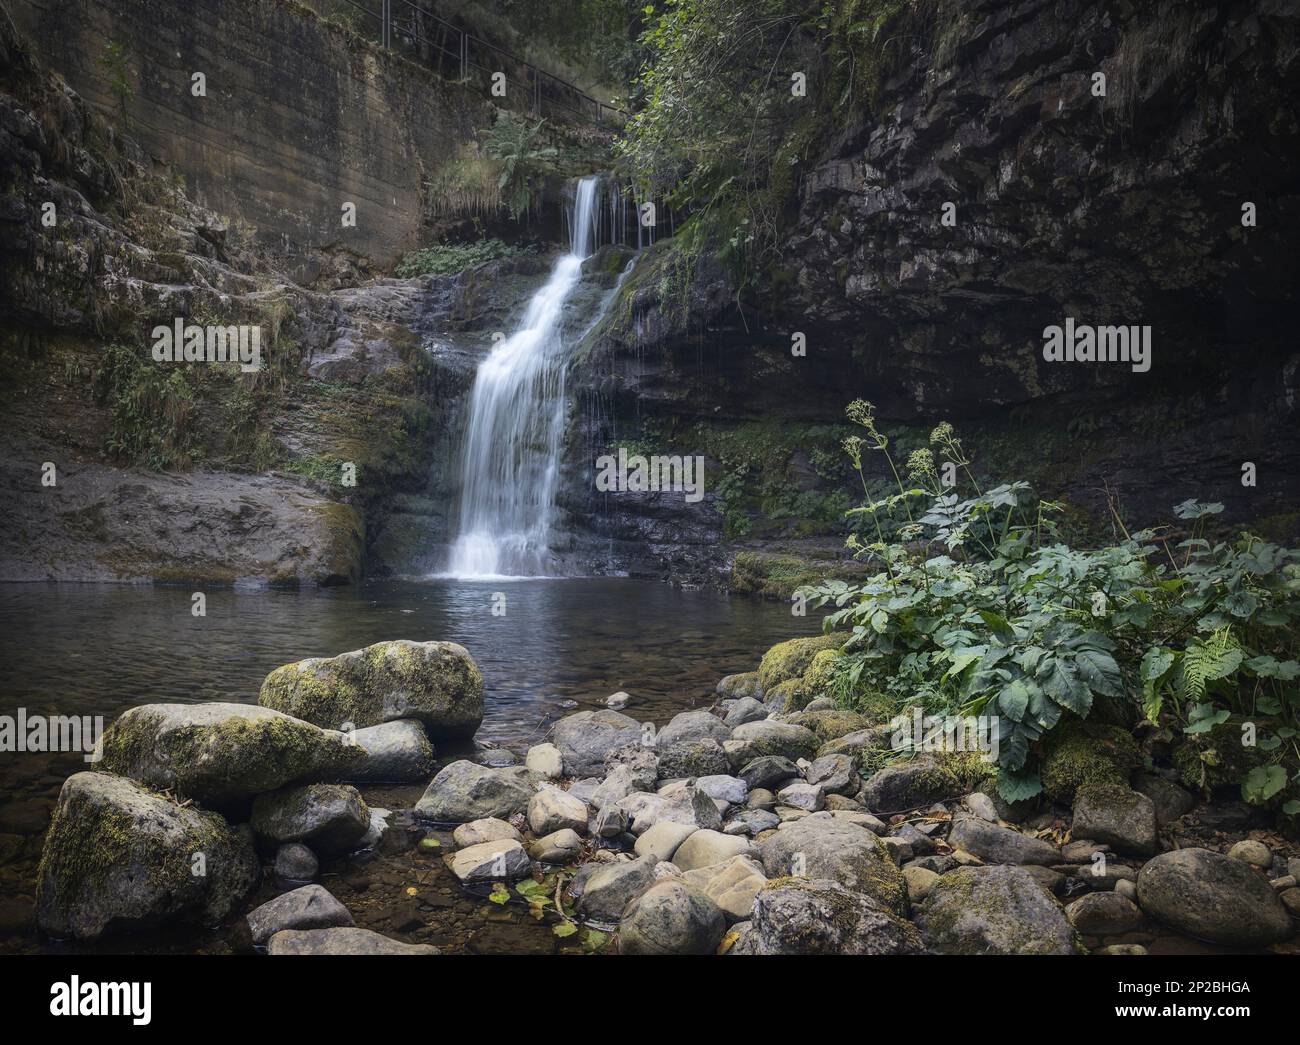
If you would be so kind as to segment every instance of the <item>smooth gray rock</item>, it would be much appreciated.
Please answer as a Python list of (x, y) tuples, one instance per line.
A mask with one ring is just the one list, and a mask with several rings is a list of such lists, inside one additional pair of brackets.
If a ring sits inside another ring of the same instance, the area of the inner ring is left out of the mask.
[(806, 771), (807, 783), (820, 785), (824, 794), (851, 795), (856, 794), (862, 786), (862, 781), (855, 768), (855, 760), (850, 756), (841, 753), (816, 757)]
[(527, 815), (529, 828), (538, 837), (563, 829), (568, 829), (578, 832), (586, 832), (589, 812), (586, 804), (555, 787), (547, 786), (536, 792), (528, 803)]
[(300, 843), (285, 843), (277, 849), (274, 864), (274, 869), (277, 876), (287, 881), (310, 881), (315, 878), (319, 868), (318, 859), (309, 847)]
[(322, 886), (313, 884), (287, 892), (259, 906), (247, 915), (247, 922), (253, 942), (258, 945), (264, 945), (274, 933), (286, 929), (316, 929), (355, 925), (353, 917), (346, 907)]
[(642, 725), (634, 719), (613, 710), (580, 711), (561, 719), (552, 726), (549, 741), (561, 751), (564, 775), (581, 777), (603, 775), (606, 754), (616, 749), (641, 742)]
[(726, 801), (732, 805), (739, 805), (745, 801), (748, 789), (744, 779), (724, 774), (699, 777), (696, 781), (696, 787), (716, 800)]
[(767, 718), (769, 712), (764, 704), (751, 696), (740, 697), (728, 710), (723, 721), (730, 730), (747, 722), (760, 721)]
[(1109, 845), (1120, 854), (1136, 856), (1151, 856), (1158, 850), (1156, 806), (1149, 797), (1124, 787), (1110, 786), (1101, 788), (1080, 788), (1075, 798), (1071, 834), (1073, 838), (1088, 839)]
[(533, 794), (533, 787), (527, 770), (522, 767), (488, 768), (463, 759), (444, 767), (434, 778), (414, 808), (417, 815), (431, 821), (449, 823), (463, 823), (485, 818), (505, 819), (525, 811)]
[(715, 830), (698, 830), (687, 837), (674, 852), (671, 860), (683, 872), (705, 867), (726, 861), (735, 856), (749, 851), (749, 842), (745, 837), (725, 834)]
[(555, 779), (563, 776), (563, 759), (559, 748), (549, 742), (530, 747), (525, 757), (525, 767), (531, 771), (550, 779)]
[(731, 737), (731, 728), (720, 718), (705, 710), (693, 710), (679, 713), (657, 732), (656, 745), (657, 750), (668, 748), (675, 744), (705, 739), (711, 739), (720, 742)]
[(522, 837), (517, 829), (507, 822), (497, 818), (484, 818), (458, 825), (453, 832), (453, 840), (458, 848), (465, 848), (485, 842), (503, 840), (521, 841)]
[(692, 824), (681, 824), (668, 821), (662, 821), (653, 825), (637, 839), (634, 849), (638, 856), (651, 856), (660, 861), (671, 861), (680, 845), (699, 829)]
[(520, 843), (510, 839), (501, 839), (481, 843), (459, 850), (445, 859), (450, 869), (463, 883), (497, 880), (511, 880), (524, 877), (532, 872), (528, 856)]
[(581, 853), (583, 843), (581, 837), (573, 830), (565, 828), (539, 838), (528, 845), (527, 851), (529, 858), (543, 863), (564, 864), (576, 859)]
[(1137, 877), (1138, 902), (1144, 912), (1177, 931), (1217, 944), (1253, 947), (1263, 947), (1289, 938), (1295, 932), (1285, 908), (1266, 879), (1246, 863), (1209, 850), (1189, 848), (1159, 854), (1144, 865)]
[(668, 955), (673, 954), (706, 955), (714, 953), (726, 930), (726, 922), (722, 911), (706, 894), (680, 879), (670, 877), (656, 882), (629, 903), (622, 914), (619, 929), (619, 953), (631, 955)]
[(1079, 933), (1090, 936), (1104, 936), (1128, 932), (1142, 923), (1142, 913), (1132, 901), (1114, 892), (1090, 892), (1072, 901), (1066, 907), (1066, 913), (1072, 924)]
[(422, 724), (414, 719), (403, 719), (355, 730), (348, 735), (350, 741), (363, 751), (365, 758), (358, 766), (347, 773), (347, 780), (366, 782), (410, 782), (427, 780), (432, 773), (435, 762), (435, 753)]
[(655, 855), (648, 855), (635, 860), (601, 865), (582, 880), (582, 893), (574, 906), (581, 917), (612, 924), (618, 922), (629, 902), (655, 882), (654, 868), (660, 861)]
[(825, 801), (825, 796), (821, 786), (797, 779), (785, 785), (777, 792), (777, 802), (781, 804), (810, 812), (815, 812), (823, 808)]
[(966, 851), (988, 864), (1036, 864), (1048, 866), (1062, 863), (1061, 850), (1042, 840), (974, 817), (967, 817), (954, 822), (947, 841), (952, 848)]
[(342, 853), (357, 847), (371, 827), (370, 811), (355, 788), (348, 785), (328, 784), (310, 784), (260, 795), (253, 803), (250, 824), (257, 835), (274, 843), (301, 842), (308, 845), (317, 853)]
[(383, 936), (370, 930), (352, 927), (301, 930), (287, 929), (273, 935), (268, 942), (268, 955), (438, 955), (440, 951), (434, 946), (406, 944)]

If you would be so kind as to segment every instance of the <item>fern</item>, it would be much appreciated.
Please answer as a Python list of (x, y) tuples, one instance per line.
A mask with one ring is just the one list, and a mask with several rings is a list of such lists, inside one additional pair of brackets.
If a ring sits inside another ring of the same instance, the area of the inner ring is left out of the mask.
[(1208, 641), (1191, 643), (1186, 650), (1182, 660), (1180, 686), (1182, 696), (1188, 700), (1199, 701), (1203, 699), (1209, 683), (1229, 676), (1235, 672), (1242, 662), (1244, 655), (1228, 627), (1222, 627), (1214, 632)]

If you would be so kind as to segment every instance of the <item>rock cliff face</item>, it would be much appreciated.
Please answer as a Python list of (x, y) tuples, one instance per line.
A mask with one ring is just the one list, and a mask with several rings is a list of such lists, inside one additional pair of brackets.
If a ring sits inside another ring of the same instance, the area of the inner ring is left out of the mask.
[[(1295, 536), (1300, 495), (1300, 447), (1294, 439), (1300, 363), (1294, 344), (1294, 243), (1300, 231), (1300, 182), (1292, 159), (1300, 145), (1300, 22), (1294, 5), (1265, 0), (1214, 5), (1031, 1), (940, 3), (920, 35), (900, 37), (899, 72), (882, 84), (871, 118), (837, 129), (822, 152), (804, 164), (796, 220), (763, 292), (738, 307), (712, 259), (683, 257), (667, 242), (644, 260), (581, 375), (599, 441), (617, 439), (649, 418), (677, 433), (682, 451), (708, 449), (701, 427), (728, 430), (763, 416), (786, 426), (837, 417), (848, 400), (861, 395), (900, 430), (950, 419), (962, 429), (980, 464), (1008, 479), (1024, 477), (1096, 517), (1104, 512), (1107, 482), (1131, 525), (1167, 519), (1170, 506), (1190, 496), (1225, 502), (1228, 522), (1252, 521), (1273, 536)], [(1045, 361), (1044, 328), (1071, 318), (1079, 325), (1151, 327), (1150, 371), (1120, 363)], [(623, 501), (612, 528), (650, 529), (654, 515)], [(1258, 486), (1242, 487), (1243, 462), (1257, 465)], [(806, 335), (807, 356), (791, 355), (793, 333)], [(1255, 225), (1243, 225), (1244, 205), (1253, 204)]]

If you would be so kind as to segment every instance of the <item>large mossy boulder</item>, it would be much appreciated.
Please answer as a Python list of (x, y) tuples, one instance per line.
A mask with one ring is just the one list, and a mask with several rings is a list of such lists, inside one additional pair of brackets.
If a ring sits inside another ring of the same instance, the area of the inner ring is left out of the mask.
[(1136, 886), (1139, 904), (1145, 913), (1177, 931), (1193, 937), (1226, 946), (1261, 947), (1287, 939), (1295, 932), (1285, 907), (1266, 878), (1247, 863), (1203, 848), (1188, 848), (1164, 853), (1145, 863), (1138, 875)]
[(799, 676), (776, 684), (766, 695), (769, 707), (780, 712), (800, 712), (814, 699), (831, 696), (834, 668), (841, 655), (837, 649), (820, 648), (816, 651), (805, 671)]
[(329, 730), (269, 708), (230, 703), (141, 705), (125, 711), (105, 733), (103, 767), (159, 790), (170, 790), (209, 805), (226, 805), (293, 783), (336, 780), (363, 762), (364, 755), (343, 732)]
[(1061, 726), (1048, 735), (1041, 771), (1043, 790), (1051, 799), (1071, 804), (1079, 788), (1127, 786), (1132, 773), (1143, 764), (1141, 754), (1132, 736), (1124, 729), (1109, 725), (1075, 722)]
[(483, 678), (467, 649), (453, 642), (393, 640), (329, 658), (312, 658), (278, 667), (263, 682), (258, 703), (333, 730), (348, 724), (358, 729), (400, 719), (419, 720), (434, 740), (472, 737), (483, 719)]
[(781, 683), (800, 679), (812, 664), (817, 654), (823, 651), (836, 650), (843, 644), (846, 636), (833, 634), (791, 639), (773, 646), (763, 656), (758, 671), (760, 687), (765, 699), (770, 697), (772, 690)]
[(37, 877), (37, 922), (44, 931), (57, 938), (95, 939), (105, 933), (143, 928), (176, 918), (211, 925), (224, 920), (242, 901), (257, 881), (258, 865), (249, 832), (232, 829), (220, 815), (180, 805), (122, 776), (84, 771), (65, 780), (47, 835)]
[(987, 867), (964, 867), (941, 875), (920, 907), (916, 920), (928, 949), (940, 954), (1082, 954), (1082, 946), (1061, 904), (1033, 874), (1022, 867), (1000, 865)]

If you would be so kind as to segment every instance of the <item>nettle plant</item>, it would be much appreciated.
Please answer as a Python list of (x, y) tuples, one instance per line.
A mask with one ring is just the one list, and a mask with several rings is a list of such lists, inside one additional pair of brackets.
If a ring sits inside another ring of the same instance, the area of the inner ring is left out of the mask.
[[(897, 491), (853, 509), (879, 537), (872, 543), (850, 536), (856, 558), (878, 564), (881, 571), (862, 582), (828, 581), (805, 591), (815, 606), (832, 606), (824, 629), (850, 633), (836, 666), (836, 690), (842, 704), (879, 707), (882, 695), (899, 710), (919, 704), (927, 713), (997, 716), (999, 724), (998, 790), (1008, 802), (1035, 796), (1041, 789), (1037, 762), (1051, 729), (1091, 715), (1132, 723), (1144, 718), (1168, 740), (1189, 745), (1205, 786), (1224, 762), (1242, 766), (1241, 791), (1246, 800), (1300, 813), (1300, 629), (1300, 553), (1244, 533), (1234, 541), (1210, 541), (1206, 524), (1223, 506), (1188, 500), (1173, 509), (1181, 524), (1129, 533), (1115, 512), (1119, 543), (1095, 549), (1073, 549), (1059, 539), (1055, 518), (1062, 506), (1036, 497), (1024, 481), (982, 488), (951, 424), (940, 424), (930, 436), (931, 448), (913, 451), (900, 470), (867, 402), (855, 401), (846, 412), (866, 433), (849, 437), (843, 445), (868, 490), (862, 463), (865, 452), (883, 454)], [(1247, 757), (1225, 759), (1223, 743), (1241, 743)], [(1216, 746), (1195, 742), (1218, 727)]]

